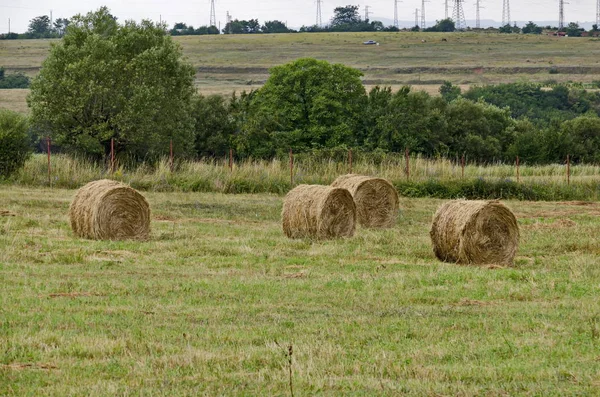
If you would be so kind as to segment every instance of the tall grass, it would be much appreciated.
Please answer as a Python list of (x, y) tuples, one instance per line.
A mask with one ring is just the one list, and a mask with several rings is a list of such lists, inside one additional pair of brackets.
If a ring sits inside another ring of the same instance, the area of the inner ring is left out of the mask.
[[(119, 165), (113, 174), (106, 165), (66, 155), (52, 156), (50, 180), (48, 176), (47, 159), (44, 155), (34, 155), (20, 172), (7, 181), (18, 185), (49, 186), (64, 188), (77, 188), (90, 181), (102, 178), (109, 178), (125, 182), (138, 189), (152, 191), (214, 192), (229, 193), (268, 193), (283, 194), (297, 184), (330, 184), (337, 176), (350, 172), (350, 166), (345, 158), (319, 158), (307, 156), (299, 156), (294, 160), (293, 173), (287, 160), (246, 160), (234, 163), (230, 170), (227, 160), (181, 161), (176, 163), (172, 172), (168, 159), (152, 164), (145, 163), (130, 169)], [(585, 200), (597, 200), (600, 192), (600, 167), (592, 165), (571, 165), (570, 185), (567, 184), (566, 165), (520, 166), (520, 178), (517, 182), (516, 166), (509, 164), (476, 165), (467, 163), (463, 169), (458, 162), (447, 159), (430, 159), (417, 156), (409, 158), (409, 174), (407, 174), (405, 157), (398, 155), (384, 155), (377, 158), (359, 157), (352, 163), (352, 172), (383, 177), (391, 181), (403, 195), (419, 197), (428, 196), (444, 198), (464, 197), (473, 198), (510, 198), (540, 200), (578, 199)]]

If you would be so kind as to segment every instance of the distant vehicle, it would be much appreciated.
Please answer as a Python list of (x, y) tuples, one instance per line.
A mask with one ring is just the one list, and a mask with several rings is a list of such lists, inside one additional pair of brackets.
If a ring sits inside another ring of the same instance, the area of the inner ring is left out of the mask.
[(378, 45), (378, 42), (377, 42), (373, 40), (369, 40), (362, 43), (365, 45)]

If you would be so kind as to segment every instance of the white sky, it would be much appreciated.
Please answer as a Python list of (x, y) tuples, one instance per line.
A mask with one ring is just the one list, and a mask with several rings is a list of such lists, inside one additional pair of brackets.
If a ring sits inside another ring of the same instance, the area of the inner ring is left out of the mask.
[[(145, 18), (157, 21), (161, 18), (171, 26), (176, 22), (182, 22), (197, 27), (209, 24), (210, 14), (210, 0), (184, 1), (180, 0), (11, 0), (0, 0), (0, 33), (8, 32), (8, 19), (11, 19), (11, 31), (21, 33), (26, 31), (30, 20), (40, 15), (50, 15), (51, 10), (54, 19), (64, 17), (69, 18), (78, 13), (85, 13), (95, 10), (105, 4), (120, 21), (128, 19), (140, 20)], [(222, 27), (225, 25), (226, 11), (230, 12), (234, 19), (246, 19), (257, 18), (262, 24), (267, 20), (280, 20), (288, 23), (291, 28), (315, 24), (317, 4), (316, 0), (263, 0), (259, 1), (237, 0), (215, 0), (216, 16)], [(512, 0), (511, 5), (511, 21), (558, 21), (559, 0), (543, 0), (521, 1)], [(336, 6), (359, 5), (364, 16), (364, 5), (370, 6), (372, 21), (382, 17), (393, 21), (394, 0), (324, 0), (322, 4), (322, 14), (324, 23), (330, 19)], [(596, 0), (567, 0), (565, 7), (565, 22), (596, 22)], [(481, 0), (481, 20), (502, 21), (502, 0)], [(404, 0), (398, 3), (400, 21), (414, 21), (415, 8), (421, 8), (421, 0)], [(445, 0), (431, 0), (425, 4), (427, 22), (444, 18)], [(475, 0), (465, 0), (463, 4), (466, 20), (475, 20)], [(450, 6), (454, 2), (449, 0)]]

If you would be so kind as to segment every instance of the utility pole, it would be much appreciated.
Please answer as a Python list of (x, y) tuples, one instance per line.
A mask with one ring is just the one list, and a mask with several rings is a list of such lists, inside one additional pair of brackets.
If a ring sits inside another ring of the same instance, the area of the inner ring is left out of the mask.
[(11, 21), (9, 17), (8, 19), (8, 34), (12, 33), (11, 32)]
[(422, 0), (421, 13), (421, 30), (424, 30), (426, 27), (426, 19), (425, 6), (425, 2), (429, 2), (429, 0)]
[(449, 13), (448, 0), (445, 0), (445, 19), (448, 19), (449, 17)]
[[(399, 28), (398, 9), (398, 4), (399, 0), (394, 0), (394, 26), (397, 28)], [(600, 3), (600, 0), (598, 0), (599, 1)]]
[(419, 10), (417, 7), (415, 10), (415, 25), (413, 26), (418, 27), (419, 25)]
[(215, 0), (211, 0), (210, 20), (210, 26), (215, 26), (215, 28), (217, 24), (216, 20), (215, 5)]
[(371, 13), (369, 10), (371, 7), (367, 5), (365, 5), (365, 22), (369, 21), (369, 17)]
[(477, 0), (475, 6), (476, 4), (476, 28), (479, 29), (481, 28), (480, 19), (480, 0)]
[(559, 30), (563, 29), (564, 27), (564, 0), (559, 0)]
[(50, 10), (50, 29), (52, 29), (53, 25), (53, 10)]
[(317, 6), (316, 24), (318, 27), (322, 27), (322, 16), (321, 5), (323, 1), (324, 0), (316, 0)]
[(455, 21), (455, 26), (456, 30), (462, 30), (466, 28), (466, 23), (463, 9), (462, 4), (465, 0), (454, 0), (453, 19), (454, 23)]
[(596, 13), (596, 24), (600, 26), (600, 0), (597, 0)]
[(504, 0), (503, 3), (502, 26), (510, 25), (511, 24), (510, 5), (510, 1), (508, 0)]
[(228, 33), (231, 34), (231, 27), (232, 17), (228, 10), (226, 13), (226, 28), (228, 29)]

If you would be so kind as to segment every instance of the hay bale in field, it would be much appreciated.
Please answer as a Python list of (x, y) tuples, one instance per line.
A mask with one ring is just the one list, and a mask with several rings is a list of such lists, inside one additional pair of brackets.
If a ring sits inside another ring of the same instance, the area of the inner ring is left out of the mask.
[(282, 224), (285, 235), (290, 238), (305, 238), (328, 239), (340, 237), (352, 237), (355, 231), (356, 215), (356, 208), (350, 192), (346, 189), (315, 185), (300, 185), (288, 193), (285, 198), (282, 213)]
[(519, 240), (519, 228), (515, 217), (512, 211), (498, 201), (479, 201), (457, 200), (446, 203), (440, 207), (434, 216), (430, 234), (435, 255), (442, 261), (469, 264), (494, 264), (511, 265), (518, 248)]
[(79, 190), (70, 206), (69, 213), (72, 230), (78, 237), (101, 240), (147, 239), (150, 231), (150, 208), (145, 198), (134, 189), (122, 183), (105, 179), (89, 183)]
[(330, 186), (345, 188), (352, 194), (357, 210), (357, 219), (361, 226), (369, 228), (379, 228), (394, 227), (397, 218), (399, 207), (399, 200), (397, 192), (391, 183), (384, 179), (353, 174), (349, 174), (338, 177)]

